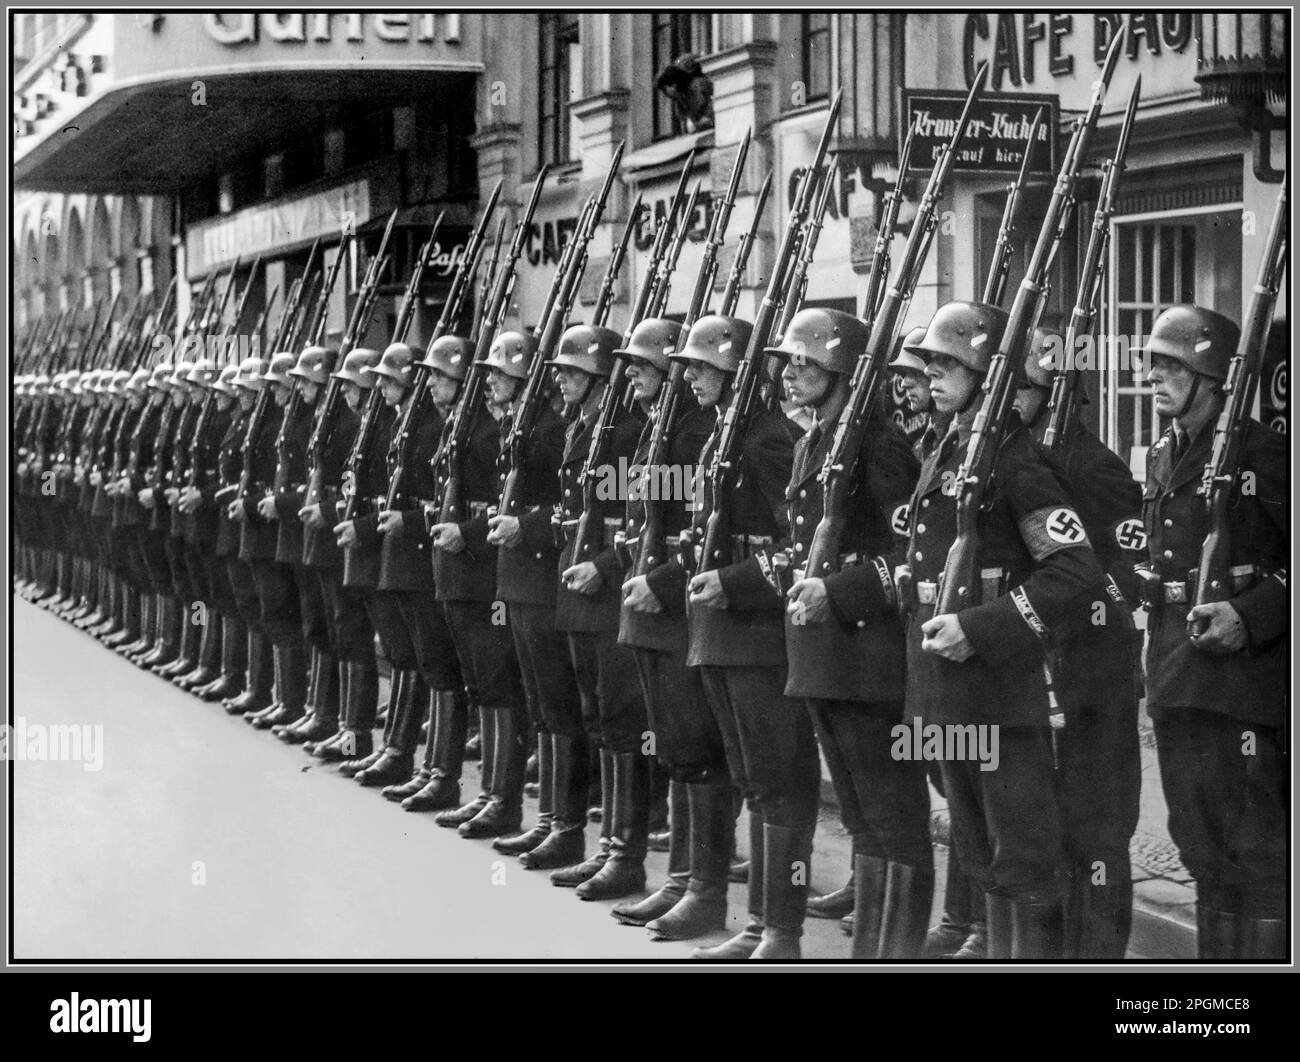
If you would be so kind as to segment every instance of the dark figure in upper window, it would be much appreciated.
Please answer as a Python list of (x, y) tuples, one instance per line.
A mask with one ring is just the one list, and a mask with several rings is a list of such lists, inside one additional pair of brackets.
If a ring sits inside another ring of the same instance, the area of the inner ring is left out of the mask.
[(688, 54), (679, 57), (660, 72), (656, 80), (656, 88), (672, 100), (677, 114), (689, 133), (713, 128), (712, 96), (713, 92), (712, 82), (703, 72), (698, 55)]

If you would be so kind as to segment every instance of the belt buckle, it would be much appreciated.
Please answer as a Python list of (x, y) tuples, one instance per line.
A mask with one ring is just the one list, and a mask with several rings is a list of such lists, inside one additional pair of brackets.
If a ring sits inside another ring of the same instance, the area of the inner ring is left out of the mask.
[(1185, 603), (1187, 599), (1185, 582), (1164, 582), (1164, 598), (1166, 603)]
[(917, 599), (920, 604), (931, 605), (935, 604), (937, 597), (937, 583), (932, 581), (918, 581), (915, 585), (916, 587)]

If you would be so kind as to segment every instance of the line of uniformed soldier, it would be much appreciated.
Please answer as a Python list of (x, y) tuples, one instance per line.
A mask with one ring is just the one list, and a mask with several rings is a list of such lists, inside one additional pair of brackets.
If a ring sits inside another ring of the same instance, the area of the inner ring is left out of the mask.
[[(496, 336), (485, 362), (487, 401), (462, 459), (462, 507), (448, 516), (436, 461), (474, 354), (464, 337), (336, 355), (320, 346), (218, 369), (210, 362), (19, 379), (16, 430), (18, 588), (133, 659), (402, 803), (497, 849), (588, 899), (622, 900), (612, 915), (663, 940), (694, 939), (723, 930), (738, 811), (749, 807), (748, 925), (731, 940), (695, 951), (702, 959), (798, 959), (805, 915), (846, 916), (853, 958), (1123, 958), (1133, 903), (1128, 851), (1139, 807), (1137, 602), (1151, 608), (1145, 677), (1174, 837), (1198, 886), (1200, 953), (1207, 958), (1270, 958), (1285, 953), (1286, 474), (1283, 440), (1254, 425), (1232, 527), (1236, 597), (1204, 611), (1208, 631), (1187, 636), (1183, 603), (1207, 519), (1194, 489), (1206, 459), (1237, 326), (1208, 310), (1176, 306), (1157, 319), (1149, 345), (1158, 410), (1174, 422), (1152, 452), (1145, 495), (1116, 456), (1078, 426), (1050, 453), (1038, 443), (1050, 377), (1038, 362), (1059, 332), (1039, 329), (979, 523), (982, 598), (956, 614), (934, 615), (938, 581), (956, 529), (953, 484), (1007, 314), (993, 306), (956, 301), (899, 341), (892, 364), (929, 427), (910, 438), (881, 410), (864, 437), (835, 574), (811, 578), (803, 563), (822, 513), (821, 473), (869, 329), (849, 313), (802, 309), (774, 348), (788, 405), (804, 412), (807, 434), (778, 408), (760, 410), (743, 441), (742, 474), (729, 504), (735, 562), (714, 571), (694, 570), (713, 499), (708, 471), (751, 324), (708, 314), (689, 330), (660, 317), (640, 322), (627, 346), (607, 327), (569, 327), (549, 364), (566, 414), (547, 406), (522, 450), (520, 505), (498, 510), (510, 435), (536, 339), (518, 331)], [(609, 461), (636, 469), (647, 457), (657, 399), (675, 358), (683, 362), (693, 407), (672, 427), (669, 469), (645, 469), (642, 489), (598, 500), (596, 552), (576, 561), (573, 538), (584, 512), (581, 474), (604, 393), (615, 373), (627, 373), (631, 398), (615, 419)], [(943, 917), (928, 934), (934, 890), (927, 764), (896, 753), (895, 726), (914, 722), (998, 728), (997, 769), (971, 758), (928, 765), (950, 808), (952, 848)], [(821, 749), (854, 847), (850, 885), (810, 901), (808, 885), (819, 799)], [(654, 768), (672, 779), (668, 880), (644, 896)], [(674, 549), (661, 558), (637, 556), (650, 481), (679, 483), (663, 511)], [(319, 468), (308, 444), (317, 404), (332, 373), (343, 395)], [(460, 783), (472, 721), (481, 735), (480, 793), (462, 804)], [(408, 443), (415, 456), (401, 509), (388, 509), (388, 482)], [(526, 759), (536, 747), (539, 816), (524, 827)], [(594, 852), (584, 838), (594, 774), (599, 776), (601, 832)], [(387, 708), (380, 713), (376, 635), (392, 673)], [(248, 426), (265, 388), (272, 393), (255, 439)], [(1134, 568), (1147, 560), (1145, 594)]]

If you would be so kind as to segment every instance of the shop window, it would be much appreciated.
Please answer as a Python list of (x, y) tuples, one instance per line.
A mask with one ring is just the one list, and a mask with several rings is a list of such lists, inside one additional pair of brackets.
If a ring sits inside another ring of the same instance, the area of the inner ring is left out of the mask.
[(801, 43), (802, 47), (801, 78), (805, 91), (805, 102), (811, 102), (829, 97), (832, 80), (833, 50), (831, 28), (831, 14), (823, 12), (801, 15)]
[[(657, 77), (661, 77), (667, 69), (685, 57), (698, 59), (713, 52), (713, 15), (698, 13), (652, 14), (652, 67)], [(687, 131), (687, 123), (692, 120), (686, 111), (686, 107), (678, 104), (661, 90), (654, 94), (652, 131), (655, 140), (679, 135)], [(699, 119), (694, 122), (698, 128), (708, 128), (712, 123), (710, 103), (706, 126)], [(683, 97), (689, 93), (684, 86)]]
[(573, 159), (569, 104), (581, 86), (579, 21), (575, 13), (542, 13), (540, 17), (540, 33), (539, 152), (542, 163), (562, 163)]
[(393, 115), (390, 107), (364, 116), (348, 125), (344, 134), (344, 166), (348, 169), (391, 155), (393, 151)]

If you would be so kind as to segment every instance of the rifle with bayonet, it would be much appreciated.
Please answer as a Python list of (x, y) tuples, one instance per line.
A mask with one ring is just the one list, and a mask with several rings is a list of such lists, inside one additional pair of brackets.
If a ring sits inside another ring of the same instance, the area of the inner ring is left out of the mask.
[(316, 299), (315, 307), (305, 331), (308, 346), (322, 346), (328, 315), (329, 302), (342, 266), (347, 256), (352, 238), (352, 234), (350, 230), (343, 234), (336, 255), (324, 280)]
[(997, 306), (1001, 304), (1010, 267), (1013, 234), (1016, 230), (1015, 221), (1043, 116), (1042, 107), (1036, 111), (1030, 126), (1020, 170), (1016, 181), (1007, 187), (1007, 196), (993, 253), (992, 263), (987, 277), (981, 301), (987, 304)]

